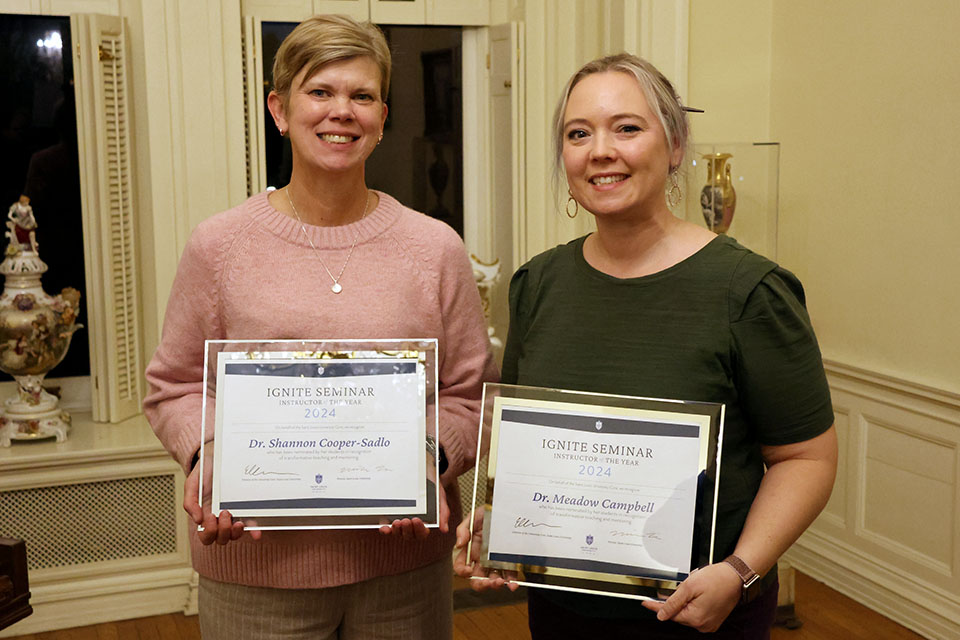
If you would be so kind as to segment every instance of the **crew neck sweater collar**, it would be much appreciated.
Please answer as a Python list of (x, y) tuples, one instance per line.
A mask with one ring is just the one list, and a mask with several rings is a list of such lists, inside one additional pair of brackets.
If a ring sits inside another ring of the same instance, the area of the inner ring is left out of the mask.
[[(381, 234), (398, 220), (404, 208), (401, 204), (389, 195), (379, 191), (374, 191), (379, 197), (378, 205), (361, 220), (346, 225), (327, 227), (304, 224), (304, 228), (312, 241), (317, 248), (335, 249), (348, 248), (353, 245), (355, 238), (358, 245), (363, 244)], [(253, 196), (245, 204), (261, 224), (281, 239), (297, 245), (310, 246), (298, 221), (274, 208), (268, 200), (268, 192), (262, 192)]]

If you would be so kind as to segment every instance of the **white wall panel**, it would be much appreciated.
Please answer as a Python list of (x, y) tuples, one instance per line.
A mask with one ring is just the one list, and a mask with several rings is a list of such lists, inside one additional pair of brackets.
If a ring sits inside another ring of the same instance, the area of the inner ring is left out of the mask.
[[(286, 21), (299, 22), (309, 17), (314, 13), (314, 3), (310, 0), (241, 0), (241, 15), (246, 16), (254, 16), (271, 21)], [(344, 5), (351, 6), (357, 3), (346, 0), (341, 0)], [(323, 1), (324, 5), (334, 0)], [(350, 13), (348, 10), (342, 13)]]
[(348, 15), (358, 20), (369, 20), (370, 13), (369, 0), (314, 0), (313, 5), (313, 14), (333, 14)]
[(929, 638), (960, 638), (960, 480), (960, 395), (828, 361), (827, 366), (837, 421), (840, 455), (837, 485), (826, 510), (786, 556), (797, 568)]
[(860, 536), (896, 554), (949, 576), (953, 571), (951, 554), (956, 536), (956, 445), (933, 442), (921, 428), (902, 422), (890, 424), (882, 418), (865, 414), (861, 418), (866, 444), (866, 454), (862, 463), (863, 495)]
[(838, 408), (834, 402), (835, 426), (837, 434), (839, 455), (836, 481), (830, 498), (819, 519), (837, 529), (843, 529), (846, 525), (848, 506), (848, 474), (847, 453), (850, 443), (850, 427), (849, 414), (847, 410)]
[(51, 15), (69, 15), (75, 13), (97, 13), (107, 15), (119, 15), (120, 11), (119, 0), (42, 0), (39, 2), (42, 14)]

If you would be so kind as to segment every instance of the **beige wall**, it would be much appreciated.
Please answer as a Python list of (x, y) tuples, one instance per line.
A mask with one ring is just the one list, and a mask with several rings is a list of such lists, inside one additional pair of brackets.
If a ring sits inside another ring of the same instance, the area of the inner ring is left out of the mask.
[(931, 1), (905, 3), (896, 0), (807, 2), (740, 0), (722, 3), (691, 2), (689, 102), (709, 111), (695, 120), (694, 134), (700, 141), (770, 139), (781, 141), (779, 261), (802, 277), (808, 296), (808, 304), (826, 358), (952, 392), (960, 392), (960, 296), (958, 292), (960, 220), (949, 197), (960, 153), (960, 129), (956, 122), (960, 85), (960, 52), (953, 41), (955, 26), (960, 23), (960, 3)]
[(691, 123), (694, 143), (765, 141), (769, 139), (770, 109), (770, 66), (772, 6), (768, 0), (729, 0), (725, 2), (693, 2), (690, 9), (688, 95), (682, 96), (689, 105), (706, 110), (704, 114), (691, 114)]

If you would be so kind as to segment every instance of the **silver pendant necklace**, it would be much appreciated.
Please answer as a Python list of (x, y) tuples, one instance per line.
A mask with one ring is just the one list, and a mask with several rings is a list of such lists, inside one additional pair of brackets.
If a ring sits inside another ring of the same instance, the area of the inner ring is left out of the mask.
[[(335, 278), (324, 262), (320, 253), (307, 232), (301, 217), (291, 198), (288, 185), (284, 190), (288, 201), (300, 225), (302, 233), (312, 248), (321, 264), (333, 283), (330, 290), (335, 294), (340, 294), (343, 288), (339, 281), (342, 276), (356, 246), (359, 238), (360, 232), (359, 227), (356, 231), (354, 239), (347, 257)], [(370, 195), (368, 190), (363, 213), (358, 222), (363, 220), (368, 212), (370, 201)]]

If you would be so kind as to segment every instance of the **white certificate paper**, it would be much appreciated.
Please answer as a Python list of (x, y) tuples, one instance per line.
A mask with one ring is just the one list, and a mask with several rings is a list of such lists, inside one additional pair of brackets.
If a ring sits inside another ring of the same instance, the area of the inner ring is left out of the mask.
[(423, 366), (416, 358), (311, 359), (295, 358), (236, 359), (236, 353), (218, 353), (213, 497), (213, 513), (226, 509), (235, 517), (419, 514), (426, 510), (425, 392)]
[(683, 579), (691, 570), (698, 481), (707, 453), (701, 431), (709, 428), (709, 417), (623, 408), (543, 402), (520, 398), (496, 397), (493, 414), (500, 417), (491, 445), (491, 467), (495, 469), (495, 486), (488, 541), (489, 561), (671, 581)]

